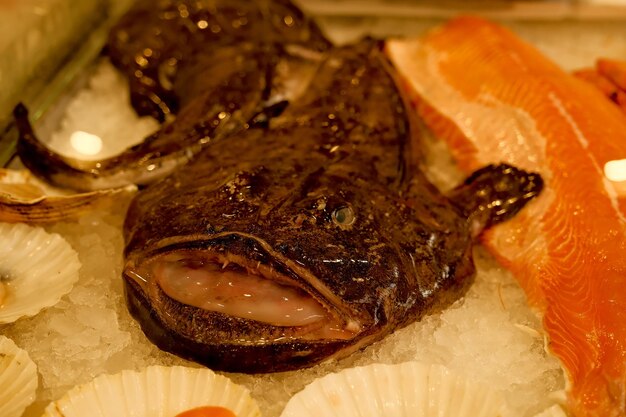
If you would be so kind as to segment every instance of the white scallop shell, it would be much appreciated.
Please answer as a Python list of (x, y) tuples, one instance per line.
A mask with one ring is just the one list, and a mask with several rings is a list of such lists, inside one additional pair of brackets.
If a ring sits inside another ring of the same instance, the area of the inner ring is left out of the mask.
[(5, 417), (20, 417), (24, 411), (35, 399), (36, 391), (38, 384), (37, 367), (30, 358), (27, 352), (17, 347), (13, 341), (3, 336), (0, 336), (0, 416)]
[(125, 198), (133, 194), (138, 189), (134, 185), (118, 188), (78, 193), (71, 193), (66, 190), (53, 187), (39, 180), (26, 170), (20, 170), (0, 169), (0, 222), (16, 223), (21, 222), (32, 224), (51, 223), (63, 220), (74, 219), (95, 208), (105, 207), (119, 203), (120, 198)]
[(257, 404), (251, 397), (247, 389), (234, 383), (230, 379), (203, 368), (152, 366), (139, 372), (127, 370), (114, 375), (103, 375), (84, 385), (74, 387), (60, 399), (51, 403), (46, 409), (43, 417), (83, 417), (87, 416), (110, 417), (130, 416), (137, 417), (172, 417), (181, 412), (201, 406), (219, 406), (229, 409), (238, 417), (257, 417), (261, 415)]
[(560, 405), (553, 405), (553, 406), (543, 411), (536, 415), (534, 416), (537, 417), (567, 417), (566, 413)]
[(491, 389), (454, 373), (442, 366), (425, 364), (417, 362), (408, 362), (395, 365), (376, 364), (348, 369), (317, 379), (291, 398), (284, 410), (281, 417), (409, 417), (435, 416), (440, 417), (494, 417), (507, 416), (507, 409), (503, 396)]
[(78, 272), (81, 266), (76, 252), (59, 234), (49, 234), (42, 228), (28, 226), (24, 224), (12, 224), (0, 223), (0, 291), (0, 323), (10, 323), (21, 317), (35, 315), (44, 308), (49, 307), (57, 303), (61, 297), (69, 292), (79, 277)]

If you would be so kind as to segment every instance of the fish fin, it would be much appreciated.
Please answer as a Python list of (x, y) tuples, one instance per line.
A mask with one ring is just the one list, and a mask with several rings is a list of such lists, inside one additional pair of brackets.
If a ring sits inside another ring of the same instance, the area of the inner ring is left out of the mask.
[(476, 171), (468, 177), (465, 181), (450, 192), (448, 196), (455, 205), (465, 213), (471, 223), (472, 230), (475, 236), (495, 224), (508, 220), (521, 210), (529, 201), (538, 196), (543, 187), (543, 180), (539, 174), (527, 172), (507, 164), (501, 164), (497, 165), (491, 164)]

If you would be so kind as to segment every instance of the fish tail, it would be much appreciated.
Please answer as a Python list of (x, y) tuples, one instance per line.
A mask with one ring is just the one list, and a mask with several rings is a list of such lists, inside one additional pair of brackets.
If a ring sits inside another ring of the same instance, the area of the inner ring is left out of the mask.
[(474, 235), (478, 235), (484, 229), (507, 220), (519, 212), (529, 201), (538, 196), (543, 188), (543, 181), (540, 175), (536, 173), (530, 173), (507, 164), (491, 164), (474, 172), (460, 185), (451, 191), (449, 195), (452, 202), (464, 212), (471, 222)]

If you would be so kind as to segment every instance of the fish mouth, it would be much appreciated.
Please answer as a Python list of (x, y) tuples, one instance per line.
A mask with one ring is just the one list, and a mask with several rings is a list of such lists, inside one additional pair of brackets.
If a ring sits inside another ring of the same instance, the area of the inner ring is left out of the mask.
[[(242, 236), (254, 243), (256, 259), (240, 254), (236, 244), (232, 251), (222, 241), (234, 237), (242, 237), (240, 233), (228, 233), (202, 243), (196, 242), (192, 245), (177, 244), (172, 247), (164, 247), (137, 267), (127, 264), (124, 274), (140, 285), (149, 297), (155, 299), (163, 294), (170, 299), (182, 304), (227, 317), (254, 322), (267, 327), (274, 340), (351, 340), (360, 332), (361, 324), (348, 313), (337, 308), (337, 302), (315, 276), (294, 262), (283, 258), (264, 241), (248, 235)], [(263, 260), (258, 259), (261, 247), (264, 253)]]

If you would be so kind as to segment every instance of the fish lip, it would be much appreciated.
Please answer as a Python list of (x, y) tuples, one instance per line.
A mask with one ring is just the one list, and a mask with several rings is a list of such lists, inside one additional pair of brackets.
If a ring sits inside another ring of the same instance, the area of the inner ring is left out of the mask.
[(172, 327), (165, 317), (155, 313), (152, 305), (138, 284), (132, 280), (124, 279), (124, 293), (129, 312), (138, 322), (146, 337), (160, 349), (199, 363), (217, 371), (235, 372), (252, 374), (290, 371), (312, 366), (318, 363), (341, 358), (363, 347), (362, 338), (351, 340), (324, 340), (320, 339), (304, 340), (288, 340), (276, 343), (272, 342), (251, 344), (242, 344), (240, 340), (231, 340), (211, 335), (200, 337), (183, 333)]
[[(281, 267), (285, 272), (279, 272), (281, 278), (285, 284), (292, 285), (304, 291), (322, 305), (334, 319), (344, 323), (344, 329), (353, 333), (353, 338), (357, 338), (364, 328), (363, 321), (355, 318), (359, 314), (341, 304), (341, 299), (334, 294), (326, 285), (305, 267), (278, 252), (266, 240), (249, 233), (234, 231), (227, 231), (208, 235), (190, 235), (170, 237), (162, 240), (152, 249), (146, 252), (128, 254), (123, 271), (123, 275), (138, 284), (147, 294), (148, 280), (138, 272), (142, 266), (150, 263), (161, 256), (179, 250), (211, 250), (214, 242), (234, 236), (255, 243), (269, 259), (269, 264)], [(275, 278), (275, 275), (271, 278), (262, 273), (261, 275), (269, 279)], [(230, 250), (223, 253), (231, 254)], [(244, 267), (248, 266), (239, 264)]]

